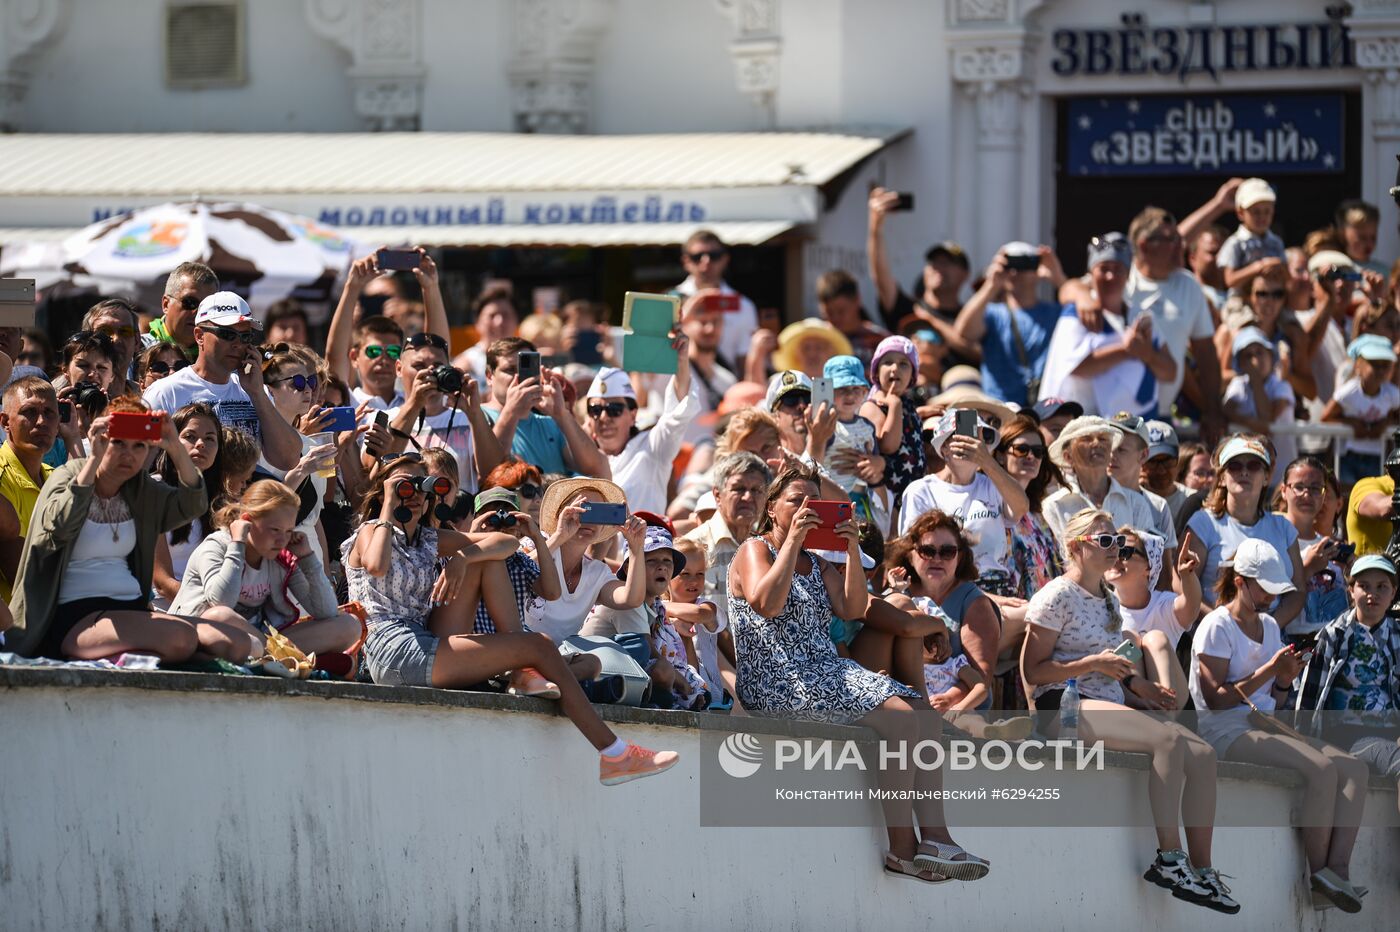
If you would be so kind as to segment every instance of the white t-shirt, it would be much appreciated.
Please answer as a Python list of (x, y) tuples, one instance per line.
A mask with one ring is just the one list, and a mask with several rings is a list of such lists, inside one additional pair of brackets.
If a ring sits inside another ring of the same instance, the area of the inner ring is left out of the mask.
[[(1109, 630), (1111, 616), (1107, 600), (1090, 593), (1068, 578), (1061, 576), (1052, 580), (1030, 600), (1026, 617), (1027, 622), (1059, 634), (1051, 655), (1053, 661), (1067, 663), (1117, 647), (1124, 639), (1122, 632)], [(1125, 698), (1120, 682), (1097, 672), (1091, 672), (1078, 677), (1077, 684), (1081, 696), (1122, 704)], [(1035, 697), (1053, 689), (1064, 688), (1064, 683), (1037, 685), (1034, 690)]]
[(352, 404), (356, 408), (369, 401), (370, 411), (388, 411), (402, 406), (405, 400), (404, 395), (396, 385), (393, 398), (387, 402), (380, 395), (367, 393), (360, 386), (351, 387)]
[(1184, 628), (1179, 625), (1176, 617), (1174, 603), (1177, 596), (1174, 592), (1155, 590), (1151, 592), (1147, 606), (1135, 609), (1119, 604), (1124, 628), (1142, 636), (1151, 631), (1160, 631), (1167, 637), (1168, 643), (1175, 647), (1181, 636), (1190, 626)]
[[(195, 518), (186, 539), (181, 543), (175, 543), (171, 538), (173, 532), (166, 532), (165, 536), (171, 559), (173, 579), (182, 581), (190, 558), (204, 538), (205, 534), (201, 519)], [(153, 608), (164, 611), (169, 609), (171, 601), (158, 595), (152, 601)]]
[[(477, 473), (474, 457), (474, 446), (471, 427), (466, 411), (448, 408), (437, 415), (421, 417), (413, 422), (411, 435), (421, 448), (445, 448), (457, 459), (459, 488), (474, 493), (477, 489)], [(399, 407), (389, 409), (388, 415), (391, 422), (399, 415)]]
[(259, 419), (250, 397), (241, 387), (236, 372), (223, 384), (212, 383), (199, 376), (192, 365), (153, 383), (144, 393), (143, 400), (153, 409), (173, 413), (185, 405), (194, 402), (207, 402), (213, 406), (222, 425), (239, 428), (256, 439), (261, 440)]
[(1009, 572), (1009, 530), (1012, 523), (1008, 520), (1004, 500), (987, 474), (979, 472), (969, 485), (953, 485), (931, 474), (910, 484), (903, 494), (898, 533), (905, 534), (918, 518), (929, 511), (937, 509), (959, 518), (971, 542), (978, 575), (993, 571)]
[[(837, 420), (834, 433), (826, 452), (828, 464), (834, 453), (852, 451), (863, 456), (876, 452), (876, 429), (872, 422), (862, 416), (858, 415), (849, 422)], [(845, 473), (829, 470), (832, 478), (847, 494), (867, 488), (867, 483), (854, 473)]]
[[(1124, 296), (1130, 307), (1127, 323), (1131, 323), (1139, 313), (1151, 313), (1154, 339), (1167, 346), (1178, 363), (1183, 360), (1192, 340), (1212, 338), (1216, 329), (1202, 285), (1189, 272), (1177, 268), (1164, 280), (1149, 279), (1133, 266)], [(1170, 382), (1159, 383), (1158, 409), (1163, 412), (1169, 411), (1179, 392), (1184, 375), (1185, 366), (1179, 363), (1176, 378)]]
[(1291, 568), (1290, 547), (1297, 539), (1297, 529), (1281, 514), (1267, 513), (1252, 526), (1242, 525), (1227, 514), (1219, 518), (1203, 508), (1192, 515), (1186, 525), (1206, 548), (1207, 558), (1202, 577), (1204, 603), (1213, 606), (1215, 602), (1215, 589), (1221, 563), (1232, 561), (1235, 550), (1244, 539), (1253, 538), (1269, 541), (1278, 551), (1285, 567)]
[(533, 629), (550, 637), (556, 645), (562, 643), (568, 637), (579, 634), (586, 620), (597, 602), (599, 593), (608, 582), (616, 580), (615, 574), (605, 562), (584, 556), (581, 575), (577, 586), (572, 592), (568, 589), (559, 551), (552, 553), (562, 584), (561, 598), (545, 603), (543, 616), (537, 621)]
[(1092, 332), (1083, 325), (1073, 304), (1069, 304), (1057, 322), (1051, 338), (1039, 392), (1039, 399), (1058, 398), (1079, 403), (1087, 414), (1108, 417), (1122, 411), (1149, 418), (1156, 416), (1158, 396), (1156, 379), (1141, 360), (1129, 358), (1094, 376), (1075, 375), (1073, 370), (1101, 349), (1123, 344), (1123, 333), (1111, 324), (1104, 331)]
[[(1372, 396), (1365, 393), (1358, 378), (1353, 377), (1337, 386), (1333, 398), (1340, 406), (1345, 416), (1368, 422), (1381, 421), (1400, 406), (1400, 387), (1389, 381), (1383, 382), (1378, 393)], [(1380, 457), (1382, 451), (1382, 438), (1357, 438), (1346, 442), (1347, 451)]]
[[(1247, 729), (1248, 706), (1242, 703), (1235, 708), (1219, 711), (1211, 710), (1205, 700), (1200, 681), (1199, 669), (1201, 656), (1230, 659), (1224, 681), (1232, 682), (1247, 678), (1271, 658), (1283, 645), (1278, 624), (1272, 616), (1260, 613), (1263, 630), (1261, 642), (1256, 642), (1247, 636), (1230, 615), (1227, 607), (1222, 606), (1207, 614), (1202, 620), (1193, 638), (1189, 690), (1198, 711), (1198, 729), (1208, 742), (1228, 732)], [(1262, 711), (1272, 711), (1277, 707), (1271, 691), (1272, 678), (1260, 686), (1249, 698)]]
[[(1306, 401), (1310, 421), (1319, 422), (1323, 408), (1332, 398), (1339, 381), (1338, 374), (1349, 360), (1346, 353), (1347, 338), (1335, 319), (1328, 321), (1318, 345), (1314, 350), (1311, 362), (1317, 396)], [(1295, 312), (1298, 322), (1306, 328), (1318, 312), (1314, 309)], [(1312, 441), (1305, 437), (1301, 446), (1306, 451), (1316, 451), (1326, 447), (1327, 440)]]

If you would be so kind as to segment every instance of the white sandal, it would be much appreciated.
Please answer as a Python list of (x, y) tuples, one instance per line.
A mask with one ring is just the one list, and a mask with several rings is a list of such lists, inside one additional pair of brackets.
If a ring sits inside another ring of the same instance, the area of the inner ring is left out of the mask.
[[(947, 882), (950, 878), (930, 869), (919, 867), (915, 861), (898, 858), (890, 852), (886, 852), (883, 869), (885, 874), (901, 879), (906, 879), (928, 884), (938, 884)], [(930, 876), (921, 876), (926, 874)]]
[[(918, 868), (932, 870), (949, 878), (964, 881), (975, 881), (984, 877), (990, 872), (990, 862), (967, 851), (959, 845), (941, 843), (934, 841), (922, 841), (913, 862)], [(933, 854), (924, 853), (927, 846), (935, 849)], [(961, 860), (954, 860), (960, 855), (966, 856)]]

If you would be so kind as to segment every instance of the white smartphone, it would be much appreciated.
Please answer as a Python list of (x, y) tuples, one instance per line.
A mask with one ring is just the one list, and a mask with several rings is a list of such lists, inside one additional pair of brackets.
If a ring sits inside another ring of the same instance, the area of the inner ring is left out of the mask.
[(834, 410), (834, 391), (830, 379), (822, 377), (813, 379), (813, 385), (811, 397), (810, 410), (814, 416), (818, 413), (821, 404), (826, 403), (828, 411)]

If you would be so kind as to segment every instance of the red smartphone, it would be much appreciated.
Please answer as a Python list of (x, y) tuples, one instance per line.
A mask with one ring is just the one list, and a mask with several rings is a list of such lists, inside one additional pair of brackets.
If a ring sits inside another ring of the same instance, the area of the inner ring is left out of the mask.
[(161, 439), (163, 421), (161, 415), (132, 412), (117, 412), (108, 416), (108, 436), (112, 439), (155, 442)]
[(704, 304), (705, 310), (731, 313), (739, 310), (741, 297), (737, 294), (717, 294), (707, 296)]
[(852, 503), (848, 501), (822, 500), (809, 500), (808, 506), (819, 514), (822, 523), (807, 533), (803, 547), (809, 549), (839, 551), (844, 552), (846, 548), (846, 541), (834, 532), (834, 528), (838, 523), (852, 519)]

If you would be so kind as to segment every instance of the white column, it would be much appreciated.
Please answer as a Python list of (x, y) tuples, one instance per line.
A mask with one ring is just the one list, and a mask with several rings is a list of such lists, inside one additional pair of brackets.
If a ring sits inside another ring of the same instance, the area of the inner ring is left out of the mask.
[(1400, 212), (1387, 192), (1397, 179), (1397, 156), (1400, 152), (1400, 3), (1395, 0), (1371, 0), (1358, 4), (1357, 13), (1347, 21), (1355, 44), (1355, 59), (1364, 76), (1362, 92), (1361, 198), (1380, 206), (1381, 215), (1376, 256), (1387, 263), (1400, 257)]
[(356, 111), (370, 131), (415, 131), (421, 128), (423, 85), (426, 72), (422, 58), (423, 0), (303, 0), (308, 23), (316, 33), (334, 42), (350, 54), (352, 63), (346, 72), (351, 84)]

